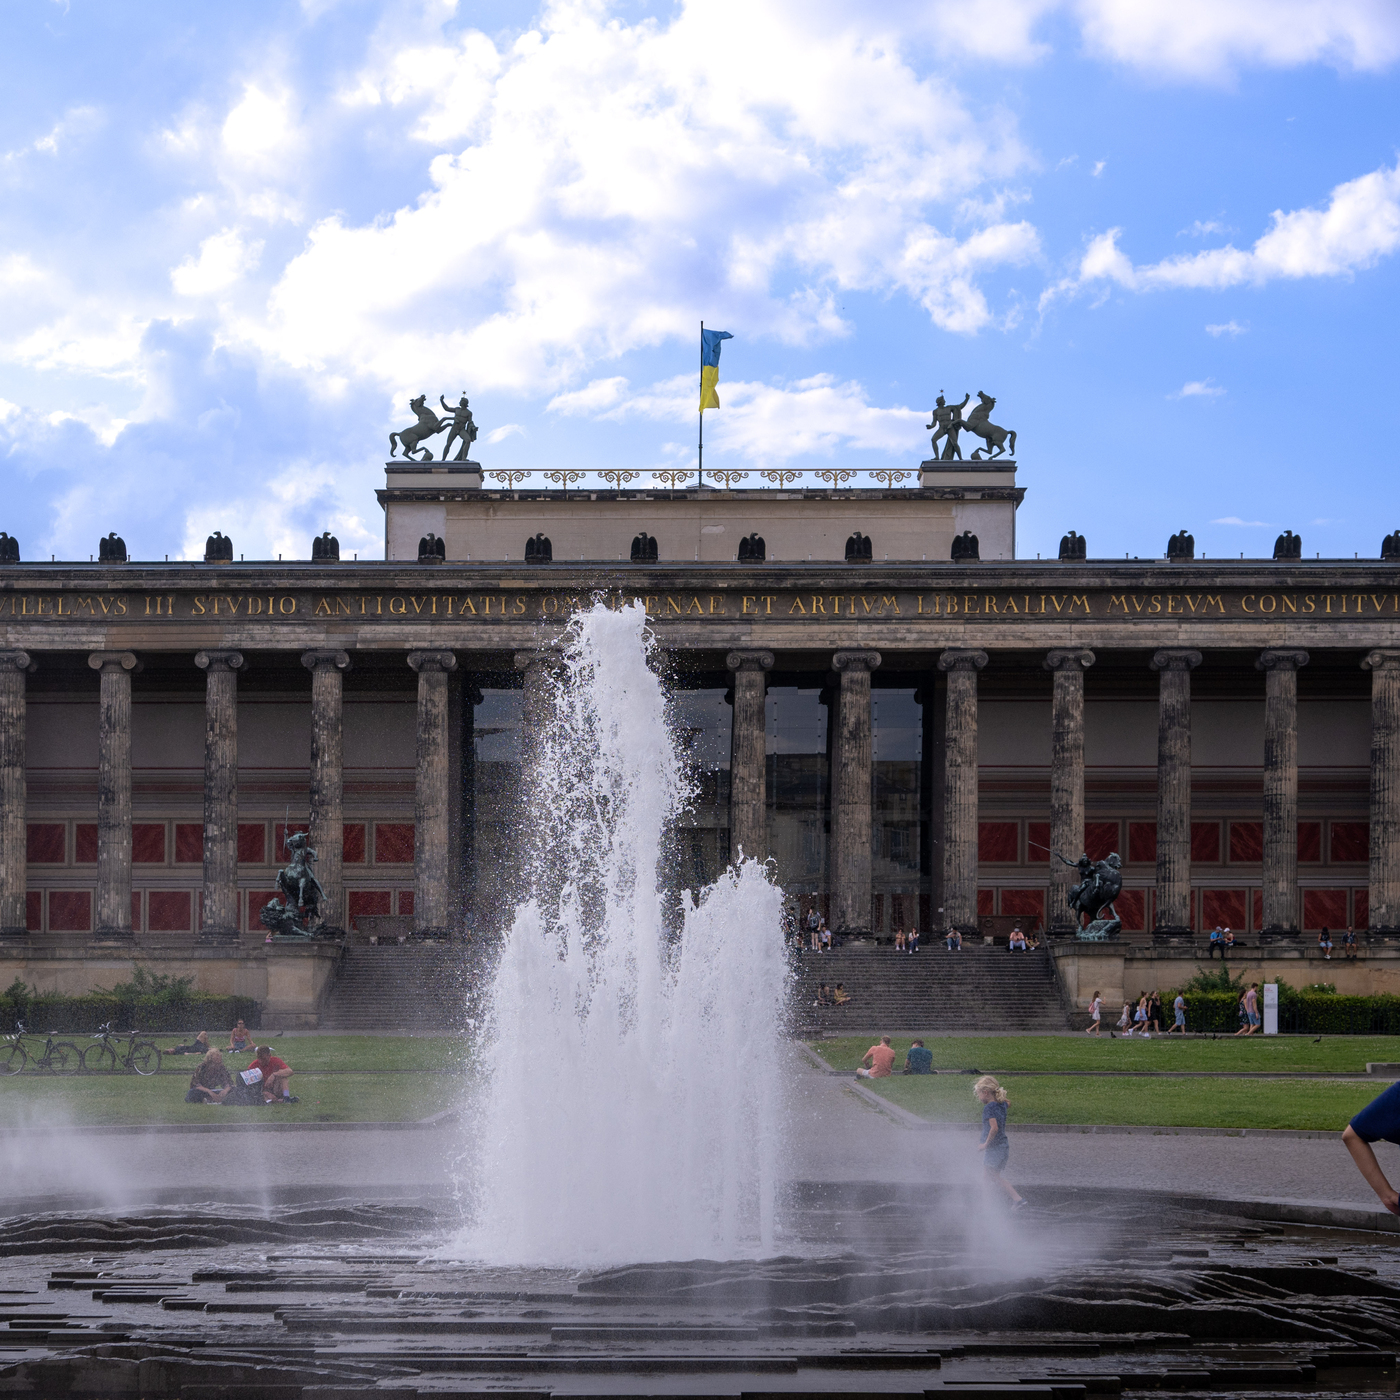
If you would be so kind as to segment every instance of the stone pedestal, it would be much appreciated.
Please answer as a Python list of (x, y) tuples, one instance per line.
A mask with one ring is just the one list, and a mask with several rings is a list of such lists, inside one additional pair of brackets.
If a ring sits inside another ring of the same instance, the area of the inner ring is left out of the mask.
[(1400, 933), (1400, 650), (1380, 649), (1371, 651), (1360, 664), (1372, 672), (1372, 727), (1370, 765), (1370, 833), (1369, 928), (1372, 933), (1392, 937)]
[(449, 792), (450, 780), (447, 676), (458, 664), (451, 651), (416, 651), (408, 654), (408, 665), (418, 673), (417, 722), (417, 759), (415, 801), (415, 877), (414, 932), (418, 937), (449, 937)]
[(198, 942), (205, 944), (233, 944), (240, 941), (237, 878), (237, 679), (245, 657), (237, 651), (201, 651), (194, 656), (195, 664), (206, 672), (206, 721), (203, 860), (203, 919)]
[(840, 934), (864, 934), (870, 931), (871, 883), (872, 793), (871, 672), (881, 664), (880, 653), (872, 651), (843, 651), (834, 654), (832, 665), (839, 678), (836, 729), (833, 742), (831, 862), (831, 929)]
[(134, 944), (131, 916), (132, 860), (131, 729), (131, 674), (139, 666), (135, 655), (129, 652), (91, 652), (87, 664), (100, 673), (98, 779), (98, 866), (94, 942)]
[(978, 716), (977, 673), (989, 660), (985, 650), (949, 649), (940, 654), (937, 665), (947, 676), (944, 749), (943, 892), (943, 925), (955, 927), (966, 936), (978, 930), (976, 897), (978, 862)]
[(326, 932), (344, 932), (346, 916), (343, 882), (343, 741), (342, 708), (343, 674), (351, 664), (347, 652), (334, 650), (313, 650), (302, 654), (302, 662), (312, 673), (309, 840), (318, 857), (316, 874), (326, 896), (321, 910), (322, 926)]
[(726, 666), (733, 674), (733, 702), (730, 783), (730, 859), (747, 858), (766, 860), (768, 853), (766, 794), (766, 671), (774, 665), (773, 653), (765, 651), (733, 651), (726, 656)]
[(0, 650), (0, 945), (25, 945), (28, 941), (26, 910), (27, 894), (26, 677), (35, 667), (28, 654), (20, 650)]
[(1307, 652), (1299, 650), (1265, 650), (1255, 664), (1266, 673), (1265, 740), (1263, 791), (1262, 935), (1270, 940), (1299, 937), (1297, 862), (1297, 671), (1310, 660)]
[(1156, 917), (1153, 936), (1167, 939), (1190, 936), (1192, 932), (1190, 867), (1191, 763), (1191, 716), (1190, 673), (1203, 660), (1200, 651), (1173, 648), (1156, 651), (1150, 664), (1159, 674), (1159, 717)]
[[(1042, 664), (1053, 673), (1050, 836), (1050, 905), (1046, 928), (1055, 933), (1075, 932), (1078, 922), (1068, 905), (1068, 893), (1077, 880), (1079, 871), (1061, 862), (1059, 855), (1073, 861), (1084, 851), (1084, 671), (1095, 662), (1095, 653), (1086, 649), (1050, 650)], [(1027, 851), (1029, 862), (1043, 858), (1042, 853)]]

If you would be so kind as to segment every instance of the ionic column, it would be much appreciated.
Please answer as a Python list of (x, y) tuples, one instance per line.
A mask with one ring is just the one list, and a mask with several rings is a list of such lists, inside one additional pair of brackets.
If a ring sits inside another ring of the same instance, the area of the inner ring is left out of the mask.
[(0, 944), (25, 943), (28, 939), (26, 908), (27, 885), (26, 690), (26, 675), (35, 668), (28, 654), (20, 650), (4, 650), (0, 652)]
[(343, 735), (342, 712), (343, 672), (351, 666), (347, 652), (335, 650), (313, 650), (302, 654), (302, 663), (312, 672), (309, 841), (318, 855), (317, 876), (326, 895), (321, 911), (323, 930), (342, 930), (345, 916), (343, 885)]
[(98, 867), (94, 941), (106, 943), (134, 941), (131, 923), (132, 847), (131, 752), (131, 676), (139, 662), (131, 652), (93, 652), (88, 656), (88, 664), (100, 674), (98, 783)]
[(418, 674), (417, 719), (417, 762), (415, 800), (415, 879), (414, 930), (418, 935), (449, 936), (449, 825), (450, 779), (448, 716), (448, 673), (457, 667), (456, 656), (450, 651), (409, 652), (408, 663)]
[(938, 668), (947, 674), (944, 749), (943, 897), (943, 924), (969, 934), (977, 931), (978, 809), (978, 717), (977, 672), (988, 663), (987, 652), (973, 649), (947, 649), (938, 657)]
[(832, 776), (832, 930), (839, 933), (869, 932), (872, 866), (872, 781), (871, 672), (881, 664), (880, 653), (872, 651), (845, 651), (834, 653), (832, 665), (840, 677)]
[(1297, 847), (1297, 670), (1310, 660), (1306, 650), (1265, 650), (1255, 664), (1266, 673), (1263, 794), (1262, 933), (1287, 934), (1298, 932)]
[(1062, 856), (1074, 861), (1084, 849), (1084, 671), (1095, 662), (1095, 654), (1088, 649), (1050, 650), (1042, 664), (1053, 673), (1052, 717), (1050, 879), (1051, 907), (1048, 925), (1054, 931), (1073, 931), (1076, 922), (1068, 907), (1068, 895), (1078, 872), (1055, 857)]
[(239, 940), (237, 888), (237, 675), (244, 666), (244, 656), (236, 651), (201, 651), (194, 656), (195, 664), (206, 672), (206, 723), (203, 860), (203, 918), (199, 942), (225, 945)]
[(730, 846), (733, 859), (737, 860), (741, 851), (746, 858), (766, 859), (768, 853), (766, 798), (766, 671), (774, 665), (773, 653), (765, 651), (732, 651), (726, 656), (726, 668), (734, 673), (730, 781)]
[(1191, 726), (1190, 671), (1202, 661), (1201, 652), (1190, 649), (1162, 649), (1155, 653), (1150, 664), (1159, 674), (1159, 713), (1156, 908), (1154, 934), (1175, 935), (1191, 933), (1190, 830), (1191, 796)]
[(1370, 817), (1369, 925), (1371, 931), (1400, 934), (1400, 770), (1400, 675), (1400, 650), (1373, 650), (1363, 659), (1362, 666), (1372, 671), (1372, 711)]

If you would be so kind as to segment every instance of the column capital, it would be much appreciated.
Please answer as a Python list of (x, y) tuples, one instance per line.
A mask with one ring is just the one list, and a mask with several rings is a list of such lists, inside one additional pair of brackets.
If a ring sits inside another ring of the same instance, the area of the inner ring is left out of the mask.
[(22, 673), (32, 673), (38, 668), (27, 653), (21, 650), (0, 650), (0, 671), (11, 670), (18, 671)]
[(1090, 667), (1096, 662), (1095, 653), (1087, 648), (1075, 648), (1071, 649), (1053, 649), (1046, 654), (1042, 664), (1048, 671), (1081, 671)]
[(976, 671), (982, 669), (988, 662), (988, 653), (979, 649), (950, 648), (943, 651), (939, 656), (937, 662), (938, 669), (945, 672), (956, 671)]
[(1262, 652), (1255, 662), (1256, 669), (1267, 671), (1277, 670), (1284, 671), (1295, 671), (1309, 663), (1309, 653), (1303, 650), (1283, 649), (1270, 649)]
[(129, 672), (141, 669), (141, 664), (132, 652), (98, 651), (88, 654), (88, 664), (92, 669), (100, 671), (110, 669), (118, 669)]
[(835, 652), (832, 659), (832, 668), (838, 672), (863, 670), (872, 671), (880, 666), (882, 659), (880, 653), (872, 650), (851, 650)]
[(1199, 651), (1187, 648), (1163, 648), (1154, 653), (1150, 663), (1151, 669), (1158, 671), (1190, 671), (1202, 663), (1203, 657)]
[(1368, 653), (1360, 663), (1363, 669), (1374, 670), (1391, 670), (1400, 669), (1400, 650), (1384, 649), (1376, 649)]
[(736, 650), (728, 653), (726, 657), (726, 668), (731, 671), (765, 671), (772, 668), (775, 662), (774, 654), (766, 650), (745, 651)]
[(345, 651), (330, 649), (313, 649), (302, 654), (301, 659), (303, 666), (312, 671), (333, 668), (340, 671), (348, 670), (351, 665), (351, 659)]
[(245, 659), (241, 652), (230, 650), (200, 651), (194, 656), (194, 664), (201, 669), (208, 671), (213, 670), (226, 670), (234, 673), (245, 667)]
[(407, 654), (407, 663), (416, 673), (446, 673), (455, 669), (457, 665), (456, 653), (446, 650), (433, 650), (431, 651), (414, 651)]
[(514, 668), (523, 673), (535, 666), (546, 666), (552, 669), (559, 669), (563, 663), (563, 650), (559, 647), (544, 647), (529, 651), (518, 651), (514, 653)]

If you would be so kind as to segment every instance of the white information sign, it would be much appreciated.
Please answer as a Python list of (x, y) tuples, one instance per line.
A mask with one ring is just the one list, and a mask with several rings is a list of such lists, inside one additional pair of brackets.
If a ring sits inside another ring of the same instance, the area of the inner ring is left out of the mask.
[(1278, 1031), (1278, 997), (1279, 989), (1277, 983), (1265, 983), (1263, 989), (1263, 1034), (1268, 1035), (1276, 1035)]

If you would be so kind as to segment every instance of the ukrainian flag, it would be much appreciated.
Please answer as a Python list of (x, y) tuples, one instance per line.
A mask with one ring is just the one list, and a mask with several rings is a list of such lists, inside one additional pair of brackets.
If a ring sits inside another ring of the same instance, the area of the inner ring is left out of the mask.
[(700, 413), (709, 408), (718, 409), (720, 404), (716, 391), (720, 353), (722, 341), (732, 338), (731, 333), (702, 329), (702, 343)]

